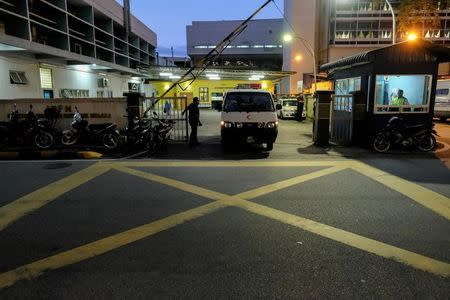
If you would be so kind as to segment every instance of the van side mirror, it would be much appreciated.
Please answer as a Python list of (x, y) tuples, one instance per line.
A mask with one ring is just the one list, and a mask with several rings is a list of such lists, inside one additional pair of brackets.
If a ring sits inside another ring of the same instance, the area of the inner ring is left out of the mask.
[(280, 104), (276, 104), (276, 110), (281, 110), (282, 109), (282, 105)]

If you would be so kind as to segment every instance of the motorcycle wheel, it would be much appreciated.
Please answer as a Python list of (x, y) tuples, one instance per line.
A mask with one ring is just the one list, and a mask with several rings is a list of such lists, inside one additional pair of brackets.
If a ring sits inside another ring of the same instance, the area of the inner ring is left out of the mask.
[(112, 133), (105, 133), (102, 138), (102, 142), (103, 146), (109, 149), (114, 149), (118, 146), (119, 142), (119, 138), (116, 134)]
[(390, 141), (386, 137), (382, 135), (378, 135), (373, 141), (372, 145), (375, 150), (380, 153), (384, 153), (389, 150), (391, 145)]
[(78, 137), (71, 131), (67, 131), (69, 132), (64, 132), (61, 137), (61, 140), (62, 144), (67, 145), (72, 145), (76, 143), (78, 139)]
[(35, 145), (40, 148), (43, 149), (47, 149), (51, 147), (53, 145), (54, 141), (53, 137), (50, 133), (46, 132), (40, 132), (38, 133), (37, 133), (34, 139)]
[(148, 147), (147, 151), (148, 150), (147, 154), (148, 152), (148, 157), (151, 157), (157, 153), (158, 147), (158, 143), (156, 142), (150, 142), (148, 146)]
[(434, 150), (436, 146), (436, 140), (434, 136), (432, 135), (425, 135), (418, 140), (418, 147), (421, 151), (426, 152), (428, 152)]

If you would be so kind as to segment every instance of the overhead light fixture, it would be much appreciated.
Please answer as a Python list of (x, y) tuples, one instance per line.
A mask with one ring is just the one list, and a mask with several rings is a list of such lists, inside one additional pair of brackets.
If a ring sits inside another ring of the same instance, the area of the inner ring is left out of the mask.
[(105, 73), (101, 73), (100, 71), (99, 75), (102, 76), (106, 76), (106, 74)]
[(168, 77), (171, 79), (179, 79), (182, 77), (177, 75), (176, 75), (172, 75)]
[(161, 76), (172, 76), (173, 74), (172, 73), (162, 72), (158, 74)]
[(208, 78), (213, 77), (219, 77), (219, 75), (214, 73), (207, 73), (206, 75)]
[(208, 77), (209, 80), (218, 80), (222, 79), (218, 76), (211, 76), (213, 77)]

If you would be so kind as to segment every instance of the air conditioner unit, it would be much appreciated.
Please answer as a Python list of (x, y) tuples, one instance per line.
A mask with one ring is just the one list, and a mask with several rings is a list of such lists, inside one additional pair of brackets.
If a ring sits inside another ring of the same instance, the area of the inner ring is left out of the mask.
[(98, 81), (98, 87), (108, 87), (109, 81), (107, 78), (99, 78)]

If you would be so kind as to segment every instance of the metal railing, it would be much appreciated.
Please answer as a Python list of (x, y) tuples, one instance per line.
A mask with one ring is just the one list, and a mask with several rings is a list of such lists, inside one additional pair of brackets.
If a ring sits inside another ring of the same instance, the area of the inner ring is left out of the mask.
[[(188, 123), (187, 114), (182, 114), (187, 106), (187, 97), (157, 97), (155, 98), (149, 98), (144, 100), (143, 105), (143, 110), (146, 111), (148, 110), (148, 116), (156, 119), (160, 119), (171, 120), (175, 122), (173, 131), (170, 137), (172, 141), (179, 142), (188, 142), (189, 130)], [(156, 112), (157, 116), (153, 116), (153, 112)], [(155, 103), (153, 107), (151, 106)]]

